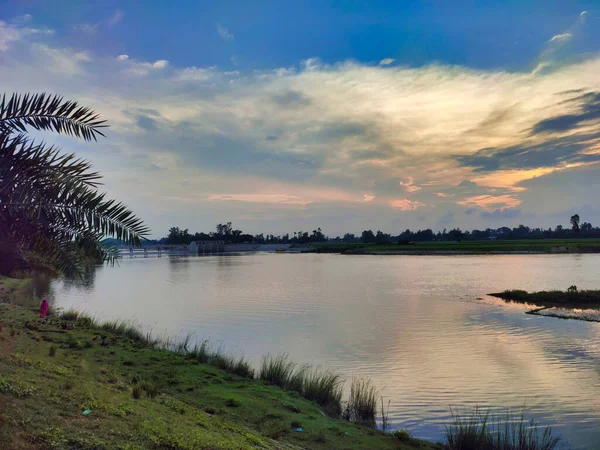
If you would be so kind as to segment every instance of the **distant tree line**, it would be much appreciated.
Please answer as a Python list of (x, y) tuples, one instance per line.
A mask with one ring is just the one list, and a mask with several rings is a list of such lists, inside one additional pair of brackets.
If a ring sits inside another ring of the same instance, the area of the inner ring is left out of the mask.
[(202, 241), (221, 240), (231, 243), (259, 243), (263, 244), (280, 243), (288, 244), (296, 243), (300, 244), (324, 242), (369, 243), (387, 243), (396, 242), (400, 243), (434, 241), (492, 240), (567, 238), (579, 237), (583, 238), (600, 237), (600, 227), (593, 227), (591, 223), (586, 222), (580, 223), (579, 215), (575, 214), (570, 219), (571, 228), (565, 228), (561, 225), (557, 225), (554, 229), (533, 228), (523, 225), (514, 228), (502, 227), (496, 229), (488, 228), (481, 230), (475, 229), (470, 231), (457, 228), (435, 232), (431, 229), (412, 231), (408, 229), (396, 235), (380, 231), (364, 230), (359, 236), (348, 232), (342, 237), (328, 238), (319, 227), (311, 232), (300, 231), (282, 235), (265, 234), (261, 233), (256, 235), (245, 233), (241, 230), (234, 229), (231, 222), (216, 225), (215, 231), (190, 233), (188, 229), (171, 228), (167, 237), (153, 242), (169, 244), (188, 244), (194, 241)]
[(322, 233), (321, 228), (318, 228), (311, 233), (303, 231), (294, 232), (292, 237), (289, 233), (282, 236), (276, 236), (272, 234), (264, 234), (262, 233), (255, 235), (245, 233), (241, 230), (233, 229), (231, 221), (224, 224), (219, 224), (215, 227), (215, 231), (207, 233), (202, 232), (198, 232), (191, 234), (188, 229), (181, 229), (178, 227), (172, 227), (169, 231), (168, 236), (157, 241), (158, 243), (173, 244), (188, 244), (194, 241), (223, 241), (231, 243), (258, 243), (262, 244), (281, 243), (295, 243), (324, 242), (330, 239)]

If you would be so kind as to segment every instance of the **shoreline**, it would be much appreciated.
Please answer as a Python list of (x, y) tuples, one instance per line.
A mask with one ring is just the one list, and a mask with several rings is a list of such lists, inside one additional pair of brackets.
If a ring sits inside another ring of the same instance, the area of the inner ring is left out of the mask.
[(426, 256), (430, 255), (435, 256), (478, 255), (484, 256), (489, 255), (563, 255), (570, 254), (574, 255), (583, 254), (600, 254), (600, 251), (555, 251), (515, 250), (495, 250), (491, 251), (459, 250), (371, 250), (348, 250), (330, 251), (317, 249), (308, 253), (329, 254), (356, 255), (387, 256), (404, 255)]
[[(0, 419), (5, 425), (0, 438), (9, 448), (28, 449), (99, 448), (170, 448), (174, 449), (217, 448), (300, 448), (357, 450), (367, 448), (406, 450), (413, 448), (440, 450), (443, 446), (411, 437), (406, 431), (385, 432), (366, 422), (347, 420), (329, 399), (341, 386), (341, 379), (337, 375), (318, 369), (307, 372), (303, 386), (314, 386), (315, 392), (297, 391), (290, 383), (297, 379), (290, 372), (284, 389), (276, 377), (269, 382), (244, 360), (201, 345), (191, 348), (189, 338), (179, 342), (159, 339), (124, 322), (99, 323), (74, 311), (52, 312), (46, 320), (38, 319), (37, 303), (26, 288), (26, 280), (0, 279), (0, 391)], [(278, 358), (270, 357), (269, 365), (277, 372)], [(333, 382), (333, 388), (324, 387)]]

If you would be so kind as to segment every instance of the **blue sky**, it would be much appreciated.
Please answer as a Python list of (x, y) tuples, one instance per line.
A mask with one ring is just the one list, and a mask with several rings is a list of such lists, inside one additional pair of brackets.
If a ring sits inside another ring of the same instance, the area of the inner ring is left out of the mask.
[[(315, 56), (329, 63), (350, 59), (368, 63), (391, 57), (399, 63), (413, 66), (427, 64), (434, 61), (480, 68), (503, 68), (514, 70), (529, 66), (550, 38), (560, 30), (568, 29), (581, 11), (597, 9), (597, 1), (580, 1), (302, 1), (292, 2), (270, 1), (224, 1), (214, 2), (178, 1), (175, 8), (172, 3), (160, 1), (103, 1), (93, 2), (63, 1), (44, 2), (40, 1), (9, 2), (1, 9), (4, 20), (26, 14), (44, 19), (44, 24), (60, 32), (60, 41), (70, 45), (77, 34), (73, 29), (73, 24), (99, 24), (110, 19), (119, 10), (123, 15), (123, 26), (113, 28), (108, 39), (85, 39), (77, 44), (105, 52), (130, 53), (147, 60), (162, 59), (167, 53), (172, 63), (180, 66), (203, 65), (234, 66), (230, 59), (234, 55), (239, 63), (253, 69), (287, 66)], [(578, 38), (578, 52), (596, 51), (600, 30), (591, 26), (586, 35)], [(229, 41), (222, 39), (218, 32), (218, 23), (235, 38)], [(106, 34), (100, 25), (97, 32)]]
[(133, 206), (159, 236), (172, 225), (209, 230), (217, 221), (231, 220), (239, 227), (252, 232), (277, 233), (320, 226), (331, 235), (370, 228), (395, 232), (407, 228), (482, 227), (520, 224), (551, 226), (567, 222), (570, 214), (578, 212), (584, 220), (600, 223), (600, 210), (594, 205), (598, 187), (600, 99), (600, 5), (594, 1), (566, 1), (250, 2), (25, 1), (0, 4), (0, 83), (6, 91), (49, 91), (72, 97), (95, 108), (112, 124), (108, 138), (96, 146), (47, 135), (46, 139), (87, 157), (106, 175), (106, 191)]

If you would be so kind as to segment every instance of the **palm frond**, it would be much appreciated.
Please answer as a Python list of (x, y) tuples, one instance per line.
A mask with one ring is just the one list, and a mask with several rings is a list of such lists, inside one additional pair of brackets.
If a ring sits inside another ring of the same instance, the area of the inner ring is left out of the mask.
[(0, 104), (0, 249), (11, 262), (18, 261), (19, 267), (48, 271), (54, 270), (68, 277), (84, 276), (86, 264), (100, 262), (115, 263), (120, 256), (117, 248), (106, 245), (102, 240), (111, 236), (133, 245), (140, 245), (140, 241), (146, 237), (150, 230), (123, 204), (106, 198), (105, 194), (98, 192), (101, 176), (91, 169), (90, 163), (72, 154), (62, 154), (58, 149), (43, 142), (37, 143), (24, 134), (28, 126), (41, 130), (51, 130), (91, 140), (102, 134), (99, 129), (106, 126), (93, 111), (56, 96), (51, 97), (44, 94), (19, 96), (15, 94), (8, 101), (4, 95)]
[(11, 130), (25, 133), (28, 125), (37, 130), (45, 130), (52, 131), (81, 138), (87, 141), (96, 140), (98, 135), (104, 136), (100, 129), (107, 127), (106, 121), (99, 119), (99, 115), (89, 108), (81, 106), (75, 101), (68, 101), (57, 95), (52, 96), (45, 93), (31, 95), (27, 94), (22, 95), (14, 93), (8, 99), (4, 94), (0, 103), (0, 130)]

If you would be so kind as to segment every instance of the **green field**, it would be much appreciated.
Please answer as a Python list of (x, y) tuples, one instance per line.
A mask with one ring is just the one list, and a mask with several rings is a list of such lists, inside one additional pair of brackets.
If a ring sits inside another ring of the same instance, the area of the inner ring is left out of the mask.
[[(107, 331), (71, 312), (73, 320), (58, 319), (56, 315), (43, 322), (36, 316), (36, 307), (17, 306), (14, 301), (19, 294), (30, 295), (23, 281), (2, 279), (4, 290), (0, 294), (0, 446), (3, 450), (16, 449), (237, 449), (261, 448), (266, 449), (433, 449), (442, 447), (411, 438), (405, 432), (394, 435), (324, 415), (322, 408), (295, 392), (285, 390), (256, 379), (248, 379), (200, 362), (190, 355), (148, 346), (142, 337), (135, 339), (126, 334)], [(22, 298), (20, 304), (31, 303)]]
[(484, 254), (489, 253), (531, 252), (548, 253), (593, 253), (600, 252), (600, 239), (594, 238), (592, 239), (551, 239), (529, 240), (473, 240), (459, 242), (451, 241), (414, 242), (407, 244), (398, 244), (394, 243), (378, 244), (349, 243), (315, 244), (311, 246), (315, 252), (324, 253), (371, 254), (404, 253), (427, 254), (462, 253)]

